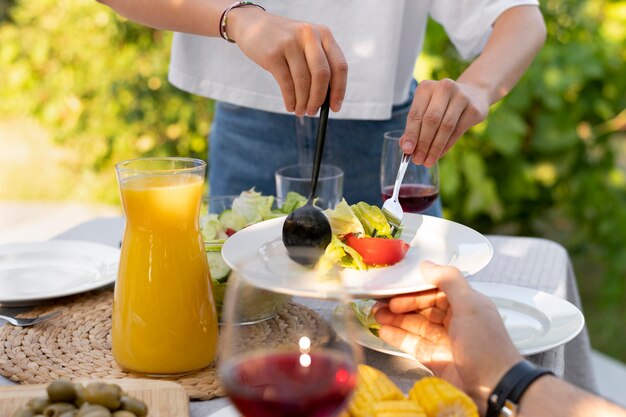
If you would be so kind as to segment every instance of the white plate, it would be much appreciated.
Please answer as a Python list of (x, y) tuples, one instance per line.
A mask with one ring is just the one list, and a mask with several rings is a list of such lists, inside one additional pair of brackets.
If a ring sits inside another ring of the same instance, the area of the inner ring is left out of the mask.
[[(565, 300), (547, 293), (527, 288), (502, 284), (473, 282), (471, 287), (486, 295), (495, 303), (505, 324), (507, 330), (515, 346), (522, 355), (530, 355), (542, 352), (559, 346), (573, 339), (583, 328), (585, 320), (581, 311), (572, 304)], [(387, 354), (413, 359), (414, 357), (389, 345), (374, 335), (355, 318), (356, 324), (356, 342), (365, 347)], [(333, 327), (338, 328), (334, 323)]]
[(0, 245), (0, 305), (22, 305), (38, 301), (70, 295), (94, 289), (115, 282), (120, 254), (120, 249), (90, 242), (61, 240), (52, 240), (43, 242), (21, 243)]
[[(374, 268), (364, 271), (345, 269), (341, 271), (343, 281), (351, 296), (358, 298), (371, 298), (413, 292), (432, 288), (423, 279), (419, 270), (419, 265), (422, 260), (429, 260), (439, 264), (454, 265), (467, 275), (476, 273), (488, 264), (493, 255), (493, 249), (489, 241), (482, 235), (469, 227), (437, 217), (405, 213), (402, 237), (411, 246), (405, 258), (397, 264), (382, 268)], [(236, 233), (227, 240), (222, 249), (222, 254), (225, 261), (232, 269), (239, 272), (255, 286), (292, 295), (310, 297), (332, 297), (332, 283), (326, 284), (317, 279), (314, 271), (298, 264), (289, 258), (282, 240), (282, 228), (285, 218), (281, 217), (252, 225)]]

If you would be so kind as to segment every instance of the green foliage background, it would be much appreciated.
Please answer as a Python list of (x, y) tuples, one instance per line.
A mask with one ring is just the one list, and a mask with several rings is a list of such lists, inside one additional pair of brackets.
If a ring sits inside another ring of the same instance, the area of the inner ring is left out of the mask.
[(7, 118), (28, 115), (33, 117), (51, 132), (56, 143), (78, 150), (81, 159), (74, 162), (76, 183), (67, 185), (88, 188), (87, 198), (105, 202), (118, 202), (118, 193), (113, 166), (115, 162), (132, 157), (167, 155), (190, 155), (205, 158), (207, 149), (206, 140), (212, 116), (212, 103), (178, 90), (167, 82), (167, 73), (171, 34), (153, 30), (128, 22), (95, 1), (65, 0), (42, 0), (37, 2), (15, 1), (0, 28), (0, 117)]
[[(441, 162), (442, 192), (447, 217), (476, 228), (482, 232), (545, 237), (564, 244), (573, 259), (592, 340), (595, 348), (626, 362), (623, 338), (626, 318), (626, 0), (544, 0), (541, 5), (548, 25), (549, 40), (528, 72), (508, 97), (494, 106), (488, 120), (472, 129)], [(78, 151), (80, 156), (70, 163), (75, 176), (67, 188), (80, 188), (90, 201), (118, 203), (113, 166), (116, 161), (132, 157), (162, 155), (188, 155), (204, 158), (212, 113), (211, 103), (175, 89), (166, 81), (171, 33), (152, 30), (127, 21), (98, 3), (75, 0), (0, 0), (0, 120), (28, 117), (52, 133), (55, 144)], [(427, 78), (457, 77), (464, 67), (440, 27), (431, 23), (418, 74)]]
[[(483, 232), (543, 237), (557, 241), (566, 247), (573, 260), (593, 346), (626, 362), (623, 336), (626, 324), (626, 1), (545, 0), (541, 2), (548, 29), (548, 41), (531, 68), (512, 92), (501, 102), (494, 106), (488, 119), (465, 136), (441, 162), (443, 200), (449, 217)], [(432, 54), (431, 70), (434, 78), (457, 77), (464, 65), (455, 59), (455, 53), (439, 28), (431, 27), (427, 50)]]

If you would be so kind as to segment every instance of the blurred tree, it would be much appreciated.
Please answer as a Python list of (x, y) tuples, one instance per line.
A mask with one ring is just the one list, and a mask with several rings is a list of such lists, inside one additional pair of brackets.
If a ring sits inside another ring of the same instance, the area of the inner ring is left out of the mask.
[(0, 68), (0, 115), (5, 118), (27, 115), (33, 116), (52, 132), (57, 143), (79, 150), (81, 160), (75, 161), (76, 185), (90, 189), (90, 198), (107, 202), (117, 202), (118, 194), (112, 167), (115, 162), (131, 157), (165, 155), (190, 155), (206, 158), (207, 138), (213, 108), (208, 100), (194, 97), (175, 88), (166, 82), (171, 34), (149, 29), (124, 20), (107, 8), (95, 2), (43, 0), (35, 2), (17, 0), (11, 10), (10, 17), (0, 28)]
[(8, 13), (10, 9), (13, 5), (15, 1), (16, 0), (0, 0), (0, 24), (4, 21), (9, 19), (9, 13)]

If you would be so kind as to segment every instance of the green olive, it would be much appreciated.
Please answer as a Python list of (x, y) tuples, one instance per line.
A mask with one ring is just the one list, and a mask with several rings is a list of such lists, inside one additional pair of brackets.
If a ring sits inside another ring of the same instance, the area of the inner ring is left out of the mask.
[(138, 417), (145, 417), (148, 411), (146, 404), (142, 401), (138, 399), (128, 396), (122, 396), (121, 401), (121, 410), (127, 410), (131, 412)]
[(37, 397), (39, 398), (34, 398), (29, 401), (27, 405), (27, 406), (35, 412), (35, 414), (41, 414), (45, 408), (46, 407), (51, 404), (50, 400), (48, 398), (44, 397)]
[(74, 383), (74, 388), (76, 393), (76, 397), (73, 403), (77, 406), (75, 407), (80, 407), (85, 401), (84, 397), (84, 393), (85, 389), (83, 385), (79, 383)]
[(70, 403), (75, 401), (76, 397), (76, 392), (74, 384), (70, 381), (66, 380), (56, 380), (47, 385), (47, 390), (48, 396), (51, 402), (66, 402)]
[(75, 417), (111, 417), (111, 412), (107, 408), (101, 405), (93, 405), (88, 403), (84, 403), (80, 408), (77, 413)]
[(104, 410), (91, 410), (86, 413), (81, 417), (111, 417), (111, 413), (110, 410), (106, 409)]
[(75, 410), (77, 409), (73, 404), (69, 403), (62, 402), (59, 402), (48, 405), (44, 410), (43, 413), (46, 417), (58, 417), (62, 414), (68, 411)]
[(98, 382), (91, 383), (85, 388), (84, 397), (85, 401), (91, 404), (98, 404), (103, 406), (110, 410), (116, 410), (120, 407), (121, 403), (120, 399), (121, 395), (121, 389), (117, 385)]
[(23, 408), (16, 410), (12, 415), (12, 417), (34, 417), (35, 413), (31, 408), (27, 407), (23, 407)]
[[(90, 409), (84, 414), (80, 415), (80, 417), (111, 417), (111, 413), (109, 409), (104, 408), (102, 409)], [(75, 417), (79, 417), (78, 413)]]
[(135, 414), (127, 410), (117, 410), (119, 411), (115, 411), (112, 415), (112, 417), (137, 417)]

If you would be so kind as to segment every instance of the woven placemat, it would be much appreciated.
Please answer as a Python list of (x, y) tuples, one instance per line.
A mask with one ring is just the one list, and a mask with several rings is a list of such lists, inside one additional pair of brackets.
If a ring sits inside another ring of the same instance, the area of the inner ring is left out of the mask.
[[(61, 310), (60, 315), (31, 327), (23, 328), (8, 325), (0, 326), (0, 373), (13, 381), (26, 384), (43, 383), (62, 377), (73, 379), (116, 379), (141, 378), (145, 376), (124, 371), (114, 362), (111, 351), (111, 316), (113, 291), (95, 291), (66, 299), (61, 303), (38, 307), (23, 316), (39, 315), (52, 310)], [(296, 338), (296, 329), (303, 325), (315, 331), (314, 342), (322, 342), (328, 339), (330, 332), (328, 324), (315, 312), (299, 304), (287, 303), (275, 318), (249, 327), (251, 343), (271, 344)], [(191, 399), (205, 400), (226, 395), (214, 364), (204, 370), (178, 377), (166, 378), (182, 384)]]

